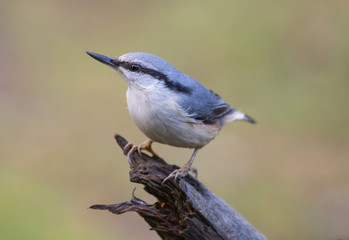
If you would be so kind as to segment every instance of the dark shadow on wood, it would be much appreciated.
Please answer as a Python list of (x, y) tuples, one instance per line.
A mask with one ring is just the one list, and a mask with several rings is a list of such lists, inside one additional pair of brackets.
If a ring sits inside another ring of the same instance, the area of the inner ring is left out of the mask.
[[(151, 157), (143, 153), (140, 157), (137, 151), (131, 156), (132, 164), (130, 174), (130, 181), (133, 182), (143, 184), (145, 191), (156, 197), (158, 201), (154, 204), (148, 204), (132, 195), (131, 201), (117, 204), (107, 205), (100, 204), (91, 206), (92, 209), (107, 210), (115, 214), (121, 214), (126, 212), (135, 211), (150, 225), (152, 230), (155, 230), (162, 239), (210, 239), (263, 240), (267, 239), (251, 225), (237, 212), (221, 199), (219, 198), (196, 179), (189, 175), (175, 182), (171, 179), (162, 185), (162, 180), (168, 176), (172, 171), (180, 167), (167, 164), (163, 159), (156, 157)], [(119, 135), (114, 136), (122, 150), (129, 142)]]

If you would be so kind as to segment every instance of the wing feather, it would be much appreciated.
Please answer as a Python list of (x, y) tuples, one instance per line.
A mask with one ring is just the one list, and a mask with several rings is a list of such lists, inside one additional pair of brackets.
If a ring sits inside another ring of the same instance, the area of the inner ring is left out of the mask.
[(194, 95), (192, 99), (196, 99), (196, 101), (189, 101), (187, 100), (181, 104), (184, 108), (188, 115), (189, 116), (199, 122), (207, 124), (212, 124), (216, 123), (216, 120), (221, 118), (235, 109), (230, 105), (225, 102), (220, 96), (211, 90), (206, 88), (205, 95), (202, 91), (198, 97)]

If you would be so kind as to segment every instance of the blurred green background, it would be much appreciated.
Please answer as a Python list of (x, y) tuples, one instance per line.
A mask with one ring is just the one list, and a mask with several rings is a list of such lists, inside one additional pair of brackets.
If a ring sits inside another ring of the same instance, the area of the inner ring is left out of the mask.
[[(0, 125), (0, 239), (158, 239), (157, 235), (134, 213), (118, 216), (88, 209), (91, 204), (123, 202), (130, 199), (133, 187), (137, 187), (136, 196), (151, 203), (155, 200), (144, 192), (141, 186), (128, 182), (128, 162), (113, 139), (113, 133), (119, 133), (134, 143), (141, 143), (146, 139), (131, 120), (127, 110), (125, 95), (126, 84), (116, 72), (90, 58), (84, 51), (91, 51), (111, 56), (119, 56), (127, 52), (142, 51), (158, 55), (220, 94), (225, 100), (258, 120), (255, 126), (239, 122), (226, 126), (216, 139), (199, 152), (194, 164), (199, 171), (199, 179), (209, 188), (235, 208), (254, 226), (271, 239), (335, 239), (349, 237), (349, 127), (349, 93), (349, 2), (312, 0), (298, 1), (95, 1), (4, 1), (0, 1)], [(172, 164), (183, 165), (191, 155), (191, 150), (154, 144), (155, 150)]]

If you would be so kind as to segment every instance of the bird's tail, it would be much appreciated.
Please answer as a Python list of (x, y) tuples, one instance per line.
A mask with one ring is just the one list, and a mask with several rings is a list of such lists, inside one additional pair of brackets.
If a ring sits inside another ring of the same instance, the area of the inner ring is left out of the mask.
[(240, 120), (249, 122), (253, 124), (257, 123), (256, 122), (253, 118), (244, 113), (234, 109), (232, 109), (228, 114), (224, 115), (221, 119), (221, 124), (224, 125), (233, 121), (238, 121)]

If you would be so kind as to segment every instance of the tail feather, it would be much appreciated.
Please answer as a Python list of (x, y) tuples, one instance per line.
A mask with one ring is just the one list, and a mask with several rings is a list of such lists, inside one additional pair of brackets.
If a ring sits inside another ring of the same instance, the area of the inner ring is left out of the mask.
[(253, 124), (257, 123), (256, 122), (253, 118), (248, 115), (241, 112), (237, 110), (233, 109), (232, 111), (224, 116), (219, 120), (221, 120), (221, 124), (224, 125), (233, 121), (240, 121), (240, 120), (249, 122)]

